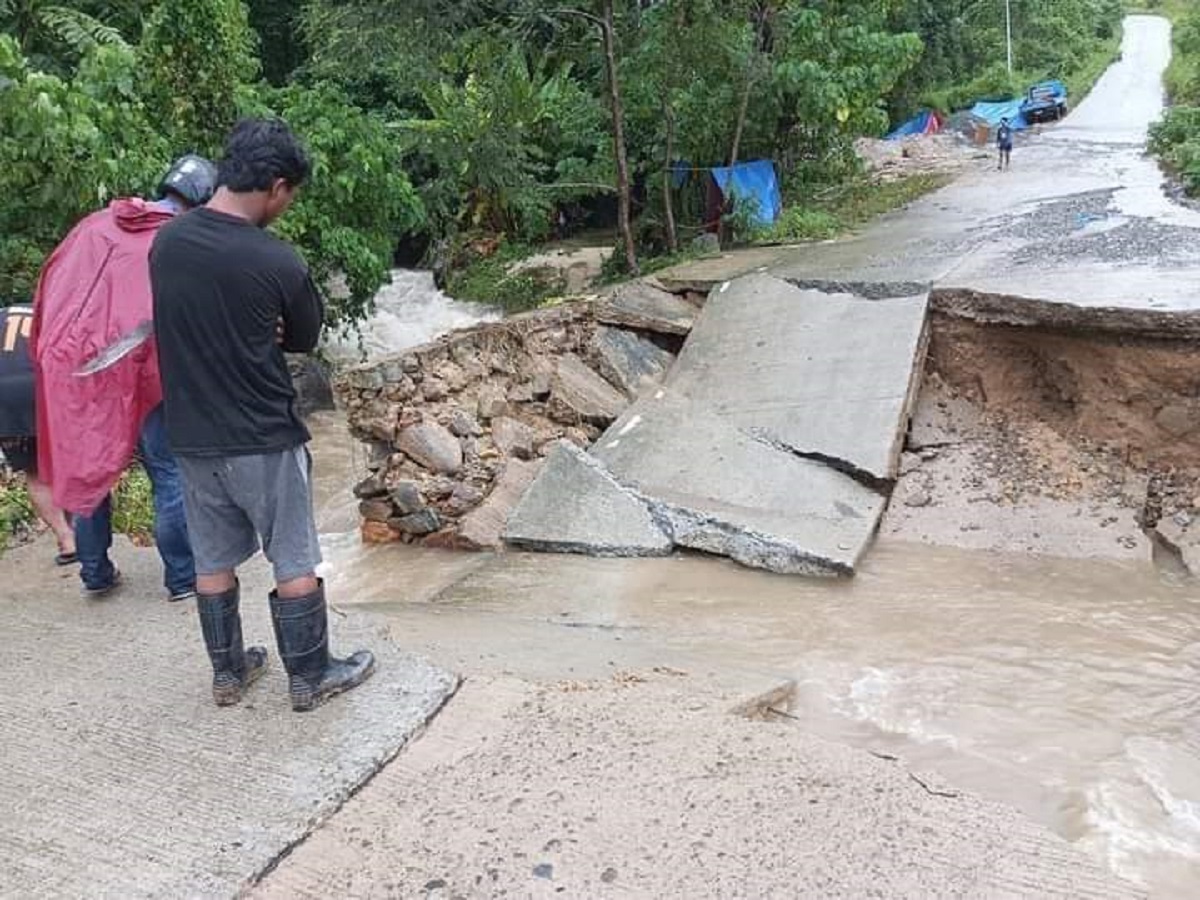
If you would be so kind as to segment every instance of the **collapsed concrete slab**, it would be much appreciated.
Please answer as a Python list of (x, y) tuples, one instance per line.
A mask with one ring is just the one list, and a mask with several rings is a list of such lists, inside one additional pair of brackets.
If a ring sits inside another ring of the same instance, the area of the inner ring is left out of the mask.
[(593, 457), (568, 442), (559, 442), (545, 461), (542, 471), (509, 518), (505, 538), (510, 545), (523, 549), (619, 557), (664, 555), (672, 550), (672, 542), (655, 520), (648, 503), (616, 482)]
[(693, 327), (697, 310), (680, 297), (642, 281), (636, 281), (619, 288), (609, 297), (599, 303), (596, 309), (596, 319), (602, 323), (664, 334), (686, 335)]
[(731, 425), (684, 398), (665, 394), (636, 406), (602, 437), (592, 452), (616, 480), (641, 495), (659, 521), (667, 523), (676, 546), (727, 556), (746, 565), (785, 574), (850, 575), (867, 547), (886, 504), (884, 496), (834, 468), (790, 453)]
[(517, 546), (613, 555), (621, 544), (608, 532), (622, 519), (636, 518), (646, 526), (630, 555), (659, 550), (658, 533), (675, 546), (728, 556), (745, 564), (786, 574), (852, 575), (878, 525), (898, 460), (926, 347), (927, 298), (921, 296), (878, 303), (799, 289), (775, 278), (754, 275), (735, 282), (711, 295), (687, 343), (661, 389), (645, 394), (611, 426), (587, 454), (574, 448), (536, 480), (507, 539)]
[(668, 381), (673, 392), (702, 400), (717, 418), (785, 448), (858, 474), (868, 480), (889, 481), (895, 479), (905, 428), (918, 389), (927, 343), (927, 295), (869, 303), (849, 295), (802, 290), (767, 275), (751, 275), (716, 289), (695, 327)]

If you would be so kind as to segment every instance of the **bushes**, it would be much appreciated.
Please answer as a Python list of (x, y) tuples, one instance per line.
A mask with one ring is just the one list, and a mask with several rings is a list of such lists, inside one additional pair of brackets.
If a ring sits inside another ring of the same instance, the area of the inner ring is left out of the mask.
[(1200, 196), (1200, 9), (1190, 9), (1185, 13), (1181, 5), (1171, 4), (1163, 9), (1176, 19), (1174, 33), (1175, 55), (1167, 76), (1168, 91), (1175, 106), (1168, 110), (1162, 121), (1151, 129), (1150, 148), (1180, 180), (1186, 192), (1192, 196)]

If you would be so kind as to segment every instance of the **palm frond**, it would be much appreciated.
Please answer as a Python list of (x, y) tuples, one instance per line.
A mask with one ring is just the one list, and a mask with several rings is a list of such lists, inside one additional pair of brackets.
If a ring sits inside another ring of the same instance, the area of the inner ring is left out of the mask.
[[(127, 42), (117, 29), (82, 11), (60, 6), (48, 6), (40, 11), (40, 18), (44, 28), (77, 53), (82, 54), (103, 45), (120, 46), (127, 46)], [(0, 0), (1, 4), (7, 0)]]

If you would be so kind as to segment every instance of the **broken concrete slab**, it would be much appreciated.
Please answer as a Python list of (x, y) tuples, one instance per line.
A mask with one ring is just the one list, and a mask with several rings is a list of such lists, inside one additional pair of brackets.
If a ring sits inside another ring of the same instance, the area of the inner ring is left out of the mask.
[(536, 477), (543, 464), (542, 460), (528, 462), (510, 458), (486, 500), (463, 519), (459, 534), (462, 544), (471, 549), (494, 549), (502, 546), (502, 536), (512, 511)]
[(644, 389), (659, 385), (675, 359), (672, 354), (660, 347), (651, 340), (629, 330), (603, 326), (598, 329), (595, 343), (600, 362), (601, 373), (611, 382), (626, 392), (632, 398), (636, 398)]
[(668, 380), (670, 391), (700, 400), (719, 419), (795, 452), (880, 482), (895, 479), (907, 424), (917, 396), (927, 343), (927, 295), (871, 303), (851, 296), (803, 290), (768, 275), (750, 275), (713, 292)]
[[(123, 591), (101, 602), (81, 602), (74, 575), (54, 576), (43, 569), (44, 545), (16, 549), (4, 564), (42, 573), (18, 590), (12, 577), (0, 583), (0, 626), (6, 638), (0, 673), (7, 686), (0, 751), (5, 766), (0, 793), (6, 824), (0, 836), (0, 894), (25, 897), (106, 896), (129, 898), (236, 896), (277, 863), (419, 733), (457, 687), (457, 677), (399, 650), (369, 614), (349, 609), (331, 619), (335, 650), (369, 647), (378, 655), (378, 671), (368, 683), (310, 714), (294, 714), (287, 699), (287, 679), (276, 656), (265, 596), (271, 585), (269, 568), (259, 559), (242, 570), (245, 640), (270, 647), (269, 670), (238, 707), (218, 709), (209, 695), (211, 674), (192, 603), (168, 604), (160, 600), (161, 566), (155, 554), (118, 541), (115, 557), (125, 576)], [(331, 582), (331, 603), (337, 603), (345, 588)]]
[(729, 557), (746, 565), (780, 573), (826, 576), (851, 575), (871, 540), (887, 502), (884, 496), (834, 468), (784, 450), (725, 422), (696, 403), (666, 394), (639, 402), (599, 440), (592, 452), (617, 482), (632, 490), (652, 507), (657, 520), (667, 522), (676, 545)]
[(606, 556), (651, 556), (669, 554), (673, 543), (653, 517), (648, 503), (618, 483), (588, 454), (569, 442), (561, 441), (553, 447), (538, 478), (526, 493), (509, 519), (504, 538), (510, 545), (524, 549)]
[(575, 354), (566, 354), (559, 361), (556, 367), (552, 390), (552, 401), (585, 421), (606, 425), (611, 422), (624, 410), (628, 402), (616, 389), (591, 369)]
[[(927, 297), (876, 302), (803, 290), (769, 276), (751, 275), (716, 291), (709, 299), (663, 387), (638, 399), (591, 448), (598, 470), (582, 455), (547, 469), (532, 488), (515, 537), (533, 536), (521, 546), (603, 553), (619, 545), (595, 522), (581, 528), (575, 510), (645, 507), (656, 530), (665, 532), (675, 545), (728, 556), (745, 564), (787, 574), (852, 575), (871, 540), (886, 506), (886, 492), (897, 473), (903, 437), (914, 400), (926, 344)], [(656, 542), (643, 537), (631, 545), (639, 553)], [(581, 477), (587, 469), (591, 477), (574, 485), (568, 477)]]
[(686, 335), (693, 327), (697, 312), (695, 307), (673, 294), (641, 281), (635, 281), (617, 289), (608, 297), (596, 304), (595, 312), (596, 318), (601, 323), (672, 335)]

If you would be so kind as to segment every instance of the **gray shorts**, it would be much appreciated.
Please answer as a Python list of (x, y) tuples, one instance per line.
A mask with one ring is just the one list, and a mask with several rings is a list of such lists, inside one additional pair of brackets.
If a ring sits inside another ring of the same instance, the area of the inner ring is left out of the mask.
[(322, 559), (314, 518), (311, 484), (311, 457), (304, 445), (286, 451), (263, 455), (213, 457), (180, 457), (178, 461), (183, 476), (186, 517), (198, 575), (213, 575), (236, 569), (262, 549), (274, 568), (276, 582), (284, 582), (312, 574)]

